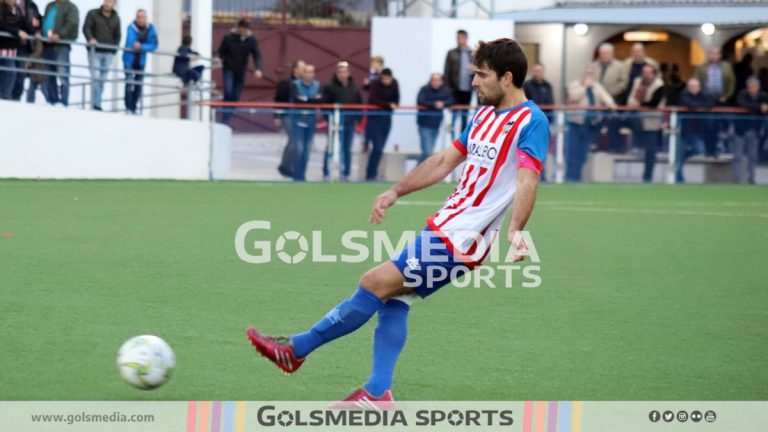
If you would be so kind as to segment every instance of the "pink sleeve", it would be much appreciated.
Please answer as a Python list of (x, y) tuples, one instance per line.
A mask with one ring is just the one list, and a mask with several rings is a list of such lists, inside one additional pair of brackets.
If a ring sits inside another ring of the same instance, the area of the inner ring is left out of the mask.
[(468, 152), (466, 147), (463, 145), (459, 139), (456, 139), (453, 143), (454, 147), (458, 150), (464, 155), (466, 156)]
[(542, 167), (542, 162), (524, 151), (517, 148), (517, 166), (518, 170), (522, 168), (527, 168), (532, 170), (541, 175)]

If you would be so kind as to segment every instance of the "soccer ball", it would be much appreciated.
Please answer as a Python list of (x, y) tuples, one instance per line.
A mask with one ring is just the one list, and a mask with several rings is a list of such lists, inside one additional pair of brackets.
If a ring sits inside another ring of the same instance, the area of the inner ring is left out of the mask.
[(140, 335), (127, 340), (120, 348), (118, 352), (117, 365), (124, 381), (137, 388), (145, 390), (155, 389), (165, 383), (170, 377), (171, 373), (175, 366), (175, 356), (170, 346), (162, 338), (152, 335)]

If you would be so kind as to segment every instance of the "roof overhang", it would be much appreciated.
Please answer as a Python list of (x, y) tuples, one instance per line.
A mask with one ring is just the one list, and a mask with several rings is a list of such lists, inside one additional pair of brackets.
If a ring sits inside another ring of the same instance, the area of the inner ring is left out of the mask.
[(570, 7), (552, 8), (518, 12), (501, 13), (497, 14), (496, 19), (512, 19), (516, 24), (537, 23), (560, 23), (573, 24), (577, 23), (594, 24), (638, 25), (700, 25), (704, 23), (711, 23), (717, 26), (735, 26), (768, 25), (768, 8), (753, 6), (719, 6), (715, 7), (689, 6), (683, 7), (665, 6), (661, 7)]

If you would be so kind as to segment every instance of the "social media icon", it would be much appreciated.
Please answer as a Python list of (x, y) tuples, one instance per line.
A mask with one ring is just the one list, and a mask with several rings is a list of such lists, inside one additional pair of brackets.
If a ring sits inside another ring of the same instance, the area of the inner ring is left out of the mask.
[(689, 416), (687, 412), (685, 411), (679, 411), (677, 414), (677, 420), (680, 422), (685, 422), (688, 420)]
[(691, 421), (698, 423), (699, 422), (702, 420), (703, 416), (701, 412), (697, 410), (691, 412), (690, 417)]
[(654, 410), (649, 413), (649, 420), (654, 423), (659, 421), (661, 419), (661, 415), (659, 412), (659, 411)]
[(704, 418), (705, 420), (710, 423), (715, 421), (716, 419), (716, 414), (714, 411), (710, 410), (709, 410), (705, 413)]
[(665, 422), (672, 422), (674, 419), (674, 413), (671, 411), (665, 411), (663, 415), (663, 418)]

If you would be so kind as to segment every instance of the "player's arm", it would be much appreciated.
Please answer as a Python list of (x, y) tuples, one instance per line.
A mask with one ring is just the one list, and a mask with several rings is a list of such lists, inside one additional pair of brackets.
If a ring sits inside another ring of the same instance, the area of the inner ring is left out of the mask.
[[(512, 246), (511, 252), (521, 251), (525, 251), (525, 245), (518, 233), (523, 230), (532, 212), (535, 203), (540, 174), (532, 169), (528, 168), (519, 168), (517, 175), (517, 187), (514, 198), (511, 213), (511, 217), (508, 234), (508, 240)], [(508, 259), (513, 262), (521, 261), (525, 256), (515, 253)]]
[(524, 259), (522, 252), (526, 250), (526, 246), (520, 234), (525, 227), (533, 210), (540, 178), (549, 145), (550, 134), (549, 123), (543, 115), (537, 115), (523, 129), (517, 151), (517, 185), (513, 201), (508, 235), (508, 239), (511, 245), (508, 261), (516, 262)]
[(382, 222), (386, 213), (386, 209), (393, 205), (399, 197), (406, 195), (412, 192), (420, 190), (430, 186), (442, 180), (458, 166), (462, 162), (465, 160), (466, 156), (454, 146), (447, 146), (449, 147), (440, 152), (433, 155), (420, 164), (405, 177), (375, 199), (371, 212), (369, 222), (378, 224)]

